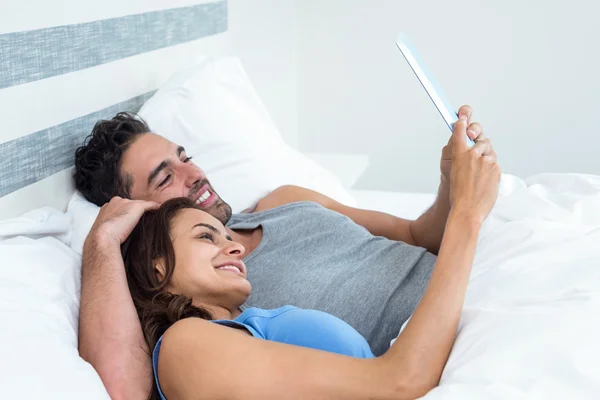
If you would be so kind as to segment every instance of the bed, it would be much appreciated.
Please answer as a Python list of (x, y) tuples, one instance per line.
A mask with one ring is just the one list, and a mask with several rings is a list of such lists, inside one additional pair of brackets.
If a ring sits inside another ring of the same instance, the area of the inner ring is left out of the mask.
[[(348, 204), (378, 210), (406, 218), (415, 218), (433, 203), (434, 193), (403, 193), (351, 189), (369, 160), (359, 155), (304, 155), (286, 146), (248, 80), (238, 60), (221, 57), (231, 52), (228, 42), (228, 1), (189, 2), (161, 10), (141, 9), (95, 21), (0, 33), (0, 108), (8, 117), (0, 135), (0, 321), (0, 359), (0, 385), (6, 398), (105, 399), (109, 397), (94, 369), (77, 355), (77, 334), (82, 243), (98, 209), (75, 195), (70, 178), (73, 152), (89, 131), (93, 122), (122, 110), (146, 112), (152, 125), (163, 127), (176, 140), (190, 140), (189, 146), (202, 155), (221, 195), (230, 200), (238, 211), (280, 184), (296, 184), (314, 188)], [(600, 177), (580, 174), (544, 174), (524, 179), (504, 174), (498, 203), (482, 230), (458, 335), (439, 387), (427, 394), (424, 399), (594, 399), (600, 392), (600, 253)], [(211, 136), (200, 144), (170, 127), (168, 115), (158, 115), (151, 110), (168, 110), (168, 86), (177, 84), (182, 64), (203, 72), (204, 96), (202, 126)], [(219, 110), (244, 103), (238, 119), (212, 120)], [(227, 159), (215, 157), (207, 143), (231, 150)], [(240, 192), (239, 187), (257, 175), (261, 179)], [(344, 159), (357, 169), (339, 168)], [(66, 43), (96, 43), (92, 46), (62, 45)], [(297, 168), (285, 167), (292, 161)]]
[[(600, 177), (580, 174), (542, 174), (523, 179), (509, 175), (502, 175), (501, 192), (494, 210), (485, 223), (481, 233), (456, 341), (438, 387), (423, 398), (431, 399), (595, 399), (600, 392), (600, 367), (597, 361), (600, 351), (598, 339), (600, 331), (600, 253)], [(432, 195), (367, 191), (353, 191), (359, 205), (411, 218), (431, 204)]]

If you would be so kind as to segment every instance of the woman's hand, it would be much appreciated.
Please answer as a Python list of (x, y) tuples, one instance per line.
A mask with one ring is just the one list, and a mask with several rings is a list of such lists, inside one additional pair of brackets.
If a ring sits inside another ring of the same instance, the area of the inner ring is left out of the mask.
[(452, 160), (449, 191), (450, 209), (436, 262), (426, 289), (408, 324), (388, 351), (381, 357), (389, 363), (391, 372), (401, 364), (406, 368), (402, 372), (412, 384), (420, 389), (417, 397), (421, 397), (438, 384), (454, 342), (476, 249), (481, 224), (491, 210), (496, 201), (500, 177), (500, 170), (489, 140), (479, 136), (474, 147), (469, 148), (466, 139), (468, 122), (466, 116), (461, 116), (460, 120), (455, 123), (452, 138)]
[[(462, 105), (458, 111), (459, 119), (465, 119), (468, 125), (466, 133), (469, 138), (476, 141), (482, 141), (486, 139), (486, 135), (484, 134), (482, 125), (477, 122), (472, 122), (472, 108), (468, 105)], [(450, 177), (453, 158), (453, 137), (451, 135), (446, 146), (442, 149), (442, 153), (440, 162), (441, 180), (441, 184), (447, 186), (451, 181)], [(491, 145), (487, 154), (496, 160), (496, 152)]]
[(483, 222), (495, 204), (497, 197), (501, 170), (496, 160), (490, 140), (486, 138), (478, 140), (472, 148), (467, 147), (466, 138), (468, 122), (466, 117), (462, 117), (455, 123), (452, 138), (452, 165), (450, 173), (450, 194), (451, 212), (475, 218), (479, 222)]

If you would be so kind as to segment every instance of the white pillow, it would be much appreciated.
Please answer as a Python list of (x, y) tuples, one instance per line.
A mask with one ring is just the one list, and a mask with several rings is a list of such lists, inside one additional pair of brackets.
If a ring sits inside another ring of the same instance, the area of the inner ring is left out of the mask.
[[(152, 130), (185, 147), (194, 160), (203, 170), (221, 197), (230, 204), (234, 212), (240, 212), (252, 206), (260, 199), (279, 186), (290, 184), (305, 187), (324, 194), (346, 205), (355, 206), (355, 201), (349, 192), (331, 172), (321, 167), (308, 157), (286, 145), (248, 78), (239, 60), (235, 58), (214, 59), (199, 56), (195, 62), (177, 71), (142, 108), (139, 113), (149, 124)], [(71, 247), (80, 254), (86, 237), (98, 213), (99, 208), (85, 200), (79, 193), (75, 193), (69, 202), (68, 213), (73, 219), (73, 229)]]
[(354, 199), (333, 174), (299, 152), (286, 145), (247, 76), (238, 58), (223, 58), (215, 60), (201, 56), (193, 64), (181, 69), (143, 106), (139, 113), (149, 124), (152, 130), (185, 147), (198, 166), (202, 168), (221, 197), (230, 204), (234, 212), (240, 212), (254, 205), (261, 198), (279, 186), (290, 184), (305, 187), (324, 194), (347, 205), (355, 205)]
[(99, 377), (92, 366), (79, 357), (77, 346), (81, 261), (79, 256), (67, 246), (70, 231), (71, 219), (66, 215), (49, 207), (27, 213), (21, 217), (0, 222), (0, 325), (0, 360), (0, 386), (3, 398), (18, 399), (110, 399)]
[(67, 209), (67, 213), (72, 219), (72, 228), (70, 244), (71, 249), (77, 252), (78, 254), (82, 254), (83, 246), (89, 232), (99, 213), (100, 207), (86, 200), (80, 192), (75, 191), (68, 204)]

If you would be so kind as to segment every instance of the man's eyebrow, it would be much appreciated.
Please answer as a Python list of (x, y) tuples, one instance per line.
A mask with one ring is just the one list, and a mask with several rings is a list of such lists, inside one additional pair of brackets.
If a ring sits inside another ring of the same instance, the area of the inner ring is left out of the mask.
[[(169, 166), (170, 162), (170, 161), (166, 160), (162, 162), (149, 174), (147, 185), (149, 187), (160, 172), (164, 169)], [(178, 146), (177, 151), (176, 149), (177, 157), (179, 157), (184, 151), (185, 153), (185, 148), (182, 146)]]
[(221, 234), (220, 230), (213, 226), (209, 224), (205, 223), (199, 223), (195, 225), (191, 228), (193, 229), (197, 227), (205, 227), (214, 232), (218, 234)]
[(164, 161), (163, 161), (150, 173), (148, 179), (147, 184), (148, 188), (156, 178), (159, 173), (170, 165), (170, 161), (166, 160)]

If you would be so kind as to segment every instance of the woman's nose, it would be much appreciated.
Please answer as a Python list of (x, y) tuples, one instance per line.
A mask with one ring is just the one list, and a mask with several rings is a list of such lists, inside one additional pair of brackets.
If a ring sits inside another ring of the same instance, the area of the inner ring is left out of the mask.
[(245, 253), (245, 249), (244, 246), (239, 243), (235, 242), (230, 242), (228, 246), (223, 249), (223, 252), (227, 255), (232, 255), (237, 256), (241, 258)]

